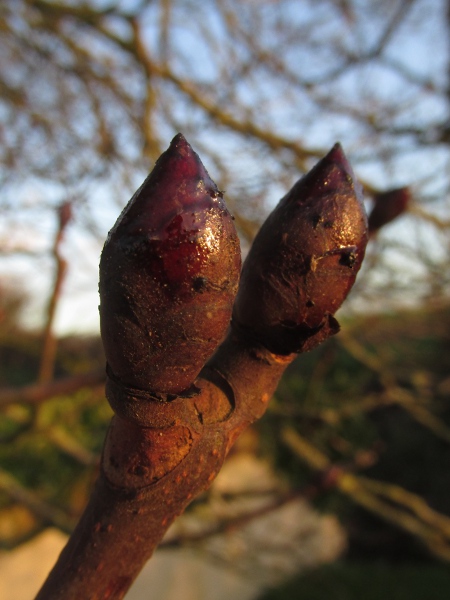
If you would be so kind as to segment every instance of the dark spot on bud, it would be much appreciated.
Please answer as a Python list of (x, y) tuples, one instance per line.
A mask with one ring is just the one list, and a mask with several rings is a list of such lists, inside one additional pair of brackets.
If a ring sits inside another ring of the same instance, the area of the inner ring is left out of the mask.
[(329, 229), (333, 227), (334, 223), (332, 220), (325, 220), (322, 214), (315, 214), (312, 219), (313, 228), (315, 229), (319, 226), (321, 226), (326, 229)]
[(322, 215), (318, 214), (314, 214), (312, 218), (312, 223), (315, 230), (323, 221), (323, 219)]
[(340, 264), (347, 267), (351, 269), (353, 268), (357, 260), (357, 255), (354, 248), (350, 250), (347, 250), (342, 252), (341, 257), (339, 261)]
[(202, 277), (198, 277), (193, 280), (193, 284), (192, 286), (195, 291), (200, 293), (205, 290), (206, 287), (208, 282), (207, 278)]

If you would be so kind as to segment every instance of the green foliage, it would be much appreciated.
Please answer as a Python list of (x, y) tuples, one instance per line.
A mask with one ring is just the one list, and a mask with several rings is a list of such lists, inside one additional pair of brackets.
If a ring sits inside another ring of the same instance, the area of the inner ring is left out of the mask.
[[(93, 469), (100, 452), (104, 438), (112, 413), (102, 394), (95, 390), (83, 389), (70, 396), (56, 397), (38, 407), (28, 408), (13, 405), (7, 408), (0, 427), (0, 467), (11, 474), (25, 487), (36, 492), (41, 498), (70, 510), (71, 490), (76, 487), (76, 481), (85, 478), (86, 468)], [(0, 503), (7, 505), (9, 500), (7, 494), (0, 494)]]
[[(330, 487), (323, 489), (316, 474), (283, 443), (280, 433), (286, 423), (330, 459), (332, 464), (380, 481), (391, 482), (419, 495), (437, 510), (448, 514), (450, 445), (444, 434), (450, 421), (448, 370), (450, 310), (441, 310), (362, 319), (345, 324), (342, 333), (310, 353), (302, 356), (289, 368), (265, 416), (257, 425), (263, 450), (295, 487), (318, 485), (315, 503), (322, 509), (335, 512), (350, 529), (351, 555), (380, 556), (387, 558), (394, 555), (418, 556), (420, 545), (402, 541), (402, 548), (393, 538), (391, 526), (388, 534), (378, 535), (385, 526), (379, 518), (365, 516), (350, 500)], [(88, 496), (108, 424), (112, 414), (101, 389), (82, 389), (73, 394), (55, 397), (35, 406), (13, 404), (3, 407), (0, 422), (0, 469), (12, 475), (18, 483), (52, 506), (58, 506), (72, 516), (79, 514)], [(33, 380), (37, 371), (39, 337), (16, 331), (14, 335), (4, 335), (0, 343), (0, 354), (5, 360), (0, 382), (5, 386)], [(64, 375), (82, 372), (100, 366), (104, 361), (99, 339), (72, 339), (59, 342), (57, 372)], [(390, 391), (399, 389), (414, 401), (410, 405), (392, 401), (382, 402)], [(4, 489), (0, 494), (0, 523), (3, 511), (17, 503)], [(442, 428), (437, 430), (419, 418), (412, 408), (420, 408)], [(364, 404), (368, 399), (375, 402), (368, 406)]]
[(391, 600), (447, 600), (450, 587), (450, 571), (447, 567), (423, 565), (388, 565), (383, 563), (367, 564), (344, 563), (324, 567), (296, 578), (276, 589), (270, 591), (262, 596), (260, 600), (376, 600), (383, 598)]
[[(34, 502), (44, 502), (50, 515), (54, 507), (58, 515), (53, 525), (60, 526), (67, 531), (73, 524), (86, 503), (95, 474), (104, 438), (112, 413), (101, 388), (83, 388), (72, 394), (56, 396), (36, 405), (10, 404), (1, 408), (0, 427), (0, 473), (13, 478), (10, 482), (3, 477), (0, 487), (0, 546), (10, 547), (31, 535), (43, 524), (49, 524), (49, 520), (35, 513)], [(3, 387), (22, 385), (34, 382), (38, 371), (41, 345), (40, 336), (16, 328), (13, 333), (4, 330), (0, 336), (0, 383)], [(56, 369), (58, 377), (94, 370), (104, 363), (100, 339), (73, 338), (60, 341)]]
[[(450, 462), (450, 420), (448, 362), (450, 343), (450, 309), (445, 308), (438, 310), (407, 312), (391, 316), (375, 316), (346, 323), (341, 334), (305, 356), (301, 356), (288, 370), (266, 415), (257, 426), (260, 433), (264, 450), (280, 472), (284, 472), (295, 487), (318, 483), (317, 475), (283, 443), (281, 433), (286, 425), (294, 428), (301, 436), (326, 456), (333, 464), (351, 472), (400, 486), (424, 498), (429, 505), (442, 513), (449, 514), (450, 480), (447, 473)], [(352, 501), (330, 488), (321, 490), (319, 485), (316, 501), (318, 506), (338, 513), (346, 524), (357, 530), (356, 536), (364, 537), (363, 531), (373, 533), (386, 527), (380, 520), (361, 516)], [(394, 551), (407, 554), (417, 552), (417, 547), (403, 540), (403, 548)], [(392, 550), (381, 542), (375, 550), (375, 555), (387, 556)], [(385, 538), (392, 541), (392, 531)]]

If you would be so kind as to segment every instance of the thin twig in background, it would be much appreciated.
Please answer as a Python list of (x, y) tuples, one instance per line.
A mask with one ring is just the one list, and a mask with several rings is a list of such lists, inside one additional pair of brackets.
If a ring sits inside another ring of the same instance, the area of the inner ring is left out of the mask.
[(55, 238), (52, 252), (55, 263), (55, 277), (52, 291), (47, 308), (47, 317), (43, 335), (43, 346), (38, 376), (38, 383), (47, 383), (53, 379), (54, 368), (55, 364), (57, 343), (53, 328), (58, 303), (60, 299), (63, 285), (67, 270), (67, 262), (63, 256), (61, 247), (64, 237), (65, 230), (72, 217), (72, 205), (71, 201), (65, 201), (58, 207), (58, 227)]
[[(332, 483), (341, 492), (370, 512), (390, 523), (396, 527), (414, 535), (422, 541), (434, 555), (450, 563), (450, 540), (449, 519), (445, 515), (441, 515), (427, 506), (423, 500), (397, 486), (392, 486), (379, 482), (372, 482), (366, 478), (362, 478), (350, 472), (343, 467), (335, 466)], [(301, 461), (305, 463), (313, 470), (323, 472), (331, 469), (332, 464), (329, 458), (309, 441), (302, 436), (291, 427), (284, 427), (281, 433), (281, 439)]]
[(30, 405), (42, 403), (55, 396), (71, 394), (83, 388), (90, 388), (103, 387), (106, 376), (104, 369), (100, 370), (82, 374), (72, 375), (46, 383), (36, 383), (20, 387), (0, 389), (0, 406), (4, 406), (16, 403), (30, 404)]
[(12, 475), (0, 469), (0, 490), (13, 500), (28, 507), (32, 512), (47, 524), (57, 527), (66, 533), (70, 533), (73, 529), (76, 523), (74, 519), (68, 516), (63, 510), (56, 506), (47, 503), (35, 493), (21, 485)]

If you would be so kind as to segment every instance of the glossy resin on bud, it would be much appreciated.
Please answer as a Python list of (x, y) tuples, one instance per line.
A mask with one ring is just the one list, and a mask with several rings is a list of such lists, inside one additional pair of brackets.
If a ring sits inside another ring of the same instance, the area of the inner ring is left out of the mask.
[(340, 145), (336, 145), (310, 172), (297, 182), (288, 194), (282, 199), (263, 225), (255, 239), (243, 267), (240, 286), (233, 312), (233, 323), (235, 327), (243, 329), (272, 352), (279, 354), (307, 351), (340, 329), (333, 316), (351, 289), (364, 256), (367, 239), (367, 223), (360, 186), (356, 182), (351, 168)]
[(101, 332), (110, 375), (125, 386), (152, 391), (158, 394), (180, 394), (190, 387), (205, 362), (225, 335), (230, 320), (232, 305), (237, 289), (241, 264), (239, 243), (233, 221), (215, 184), (210, 178), (201, 161), (183, 136), (179, 133), (158, 160), (153, 170), (125, 208), (107, 238), (100, 261), (100, 310)]

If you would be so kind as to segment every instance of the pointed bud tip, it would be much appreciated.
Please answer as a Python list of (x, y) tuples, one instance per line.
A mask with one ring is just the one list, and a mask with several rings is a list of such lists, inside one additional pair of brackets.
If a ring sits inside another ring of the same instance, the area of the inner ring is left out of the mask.
[(335, 143), (335, 144), (324, 158), (325, 161), (333, 163), (337, 165), (351, 176), (354, 181), (355, 178), (354, 173), (352, 168), (350, 164), (340, 143), (339, 142)]
[[(340, 173), (351, 180), (356, 196), (361, 204), (363, 200), (363, 190), (362, 186), (357, 179), (350, 163), (340, 143), (338, 141), (318, 164), (319, 165), (323, 163), (338, 167)], [(337, 176), (337, 181), (341, 181), (341, 176)]]
[[(164, 176), (170, 178), (173, 184), (177, 183), (181, 183), (183, 179), (187, 180), (196, 178), (204, 181), (206, 186), (216, 190), (216, 185), (211, 179), (199, 156), (194, 150), (182, 133), (178, 133), (171, 141), (168, 148), (159, 158), (156, 163), (154, 171), (158, 173), (158, 177)], [(169, 182), (164, 182), (165, 187)]]
[(206, 170), (198, 154), (194, 150), (182, 133), (178, 133), (171, 141), (167, 150), (162, 156), (165, 156), (170, 159), (176, 158), (178, 160), (187, 164), (190, 164), (192, 168), (199, 169), (203, 172), (204, 171), (208, 177)]
[(175, 149), (181, 152), (186, 151), (191, 151), (192, 153), (192, 148), (191, 146), (182, 133), (177, 133), (171, 141), (168, 148)]
[(341, 142), (336, 142), (328, 153), (327, 152), (326, 158), (333, 161), (333, 162), (344, 163), (348, 164), (348, 162), (341, 144), (339, 143)]

